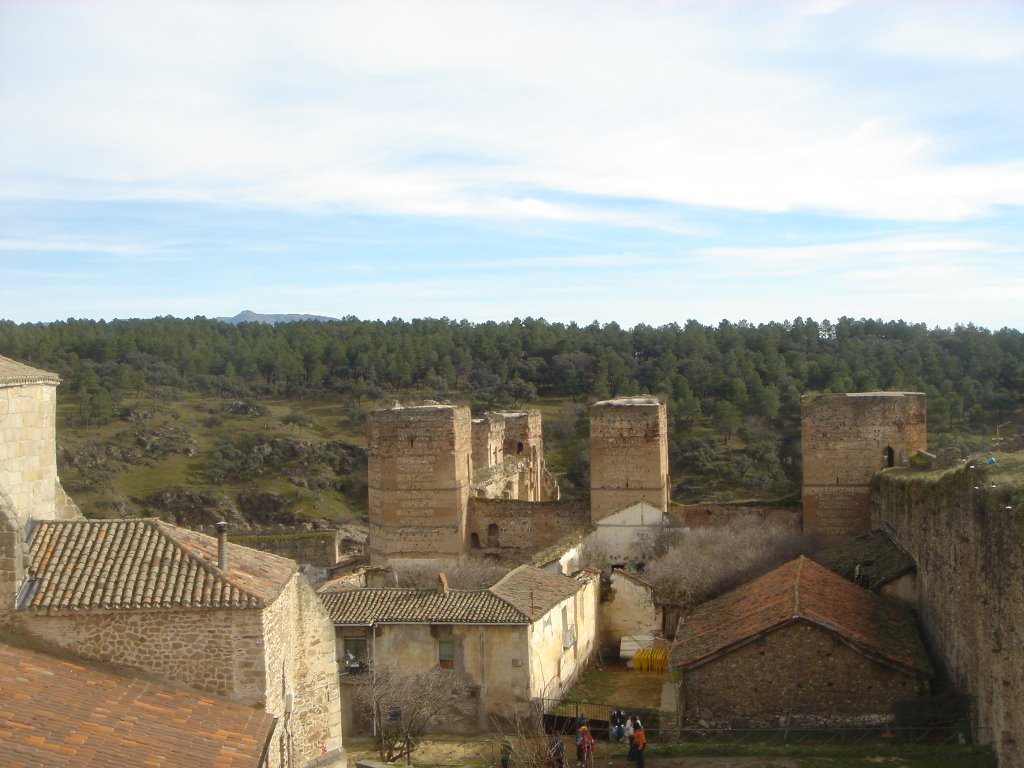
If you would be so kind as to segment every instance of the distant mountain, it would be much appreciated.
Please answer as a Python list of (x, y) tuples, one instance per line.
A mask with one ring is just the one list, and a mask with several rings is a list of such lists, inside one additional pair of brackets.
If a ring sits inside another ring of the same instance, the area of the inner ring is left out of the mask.
[(218, 317), (214, 319), (227, 323), (234, 324), (253, 322), (273, 325), (277, 323), (283, 323), (299, 321), (335, 321), (339, 318), (307, 314), (261, 314), (246, 310), (233, 317)]

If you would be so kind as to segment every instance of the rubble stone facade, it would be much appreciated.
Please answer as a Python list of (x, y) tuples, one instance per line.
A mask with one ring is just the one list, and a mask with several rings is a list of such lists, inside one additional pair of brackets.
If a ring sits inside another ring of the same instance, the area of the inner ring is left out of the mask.
[(766, 634), (701, 666), (685, 671), (681, 687), (681, 710), (687, 722), (702, 722), (723, 727), (781, 727), (787, 725), (864, 725), (888, 722), (892, 720), (892, 706), (895, 701), (927, 695), (929, 683), (926, 679), (878, 662), (855, 650), (820, 627), (807, 622), (793, 622)]
[(635, 501), (646, 501), (664, 511), (669, 507), (669, 473), (666, 407), (654, 397), (642, 396), (602, 401), (590, 407), (591, 516), (594, 522)]
[(802, 452), (803, 466), (802, 501), (804, 530), (832, 539), (839, 539), (868, 532), (871, 528), (870, 483), (876, 472), (887, 467), (905, 465), (916, 452), (927, 448), (926, 395), (922, 392), (869, 392), (865, 393), (820, 394), (804, 395), (802, 407)]

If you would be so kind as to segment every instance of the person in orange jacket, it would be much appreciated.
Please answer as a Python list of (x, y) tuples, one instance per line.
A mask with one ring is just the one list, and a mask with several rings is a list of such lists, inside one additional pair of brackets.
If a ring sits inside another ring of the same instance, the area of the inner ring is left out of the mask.
[(636, 752), (636, 762), (637, 768), (644, 768), (644, 753), (646, 745), (646, 735), (643, 726), (638, 724), (634, 732), (634, 745)]

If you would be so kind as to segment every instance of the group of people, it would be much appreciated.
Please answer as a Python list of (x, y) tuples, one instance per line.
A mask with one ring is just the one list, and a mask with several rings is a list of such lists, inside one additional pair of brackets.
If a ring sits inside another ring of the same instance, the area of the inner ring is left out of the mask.
[[(647, 743), (644, 728), (639, 718), (634, 715), (627, 716), (620, 710), (614, 710), (609, 717), (609, 739), (619, 744), (625, 736), (629, 746), (627, 760), (635, 762), (638, 768), (644, 768), (644, 753)], [(576, 732), (576, 768), (594, 768), (594, 759), (595, 739), (588, 725), (581, 723)], [(556, 737), (549, 741), (548, 760), (552, 768), (564, 768), (565, 751), (563, 741)], [(509, 768), (513, 751), (512, 741), (506, 736), (502, 741), (500, 746), (501, 768)]]
[[(629, 747), (627, 758), (630, 762), (635, 762), (639, 768), (644, 767), (644, 751), (646, 747), (646, 734), (639, 717), (632, 715), (627, 716), (621, 709), (611, 711), (609, 718), (609, 740), (619, 744), (625, 736)], [(577, 768), (592, 768), (595, 742), (588, 726), (584, 724), (579, 727), (576, 734), (576, 748)]]

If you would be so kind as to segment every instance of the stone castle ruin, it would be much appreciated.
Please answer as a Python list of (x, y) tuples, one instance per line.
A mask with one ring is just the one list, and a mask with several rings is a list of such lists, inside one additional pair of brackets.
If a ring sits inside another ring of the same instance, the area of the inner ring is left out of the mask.
[(666, 511), (669, 493), (666, 413), (664, 403), (647, 396), (603, 401), (591, 407), (591, 505), (587, 511), (577, 503), (559, 501), (559, 489), (544, 460), (541, 414), (537, 411), (491, 412), (473, 420), (466, 406), (432, 404), (373, 411), (368, 418), (369, 540), (371, 562), (378, 564), (394, 558), (431, 559), (461, 555), (473, 549), (518, 550), (522, 554), (548, 546), (573, 529), (585, 526), (631, 503), (645, 501)]

